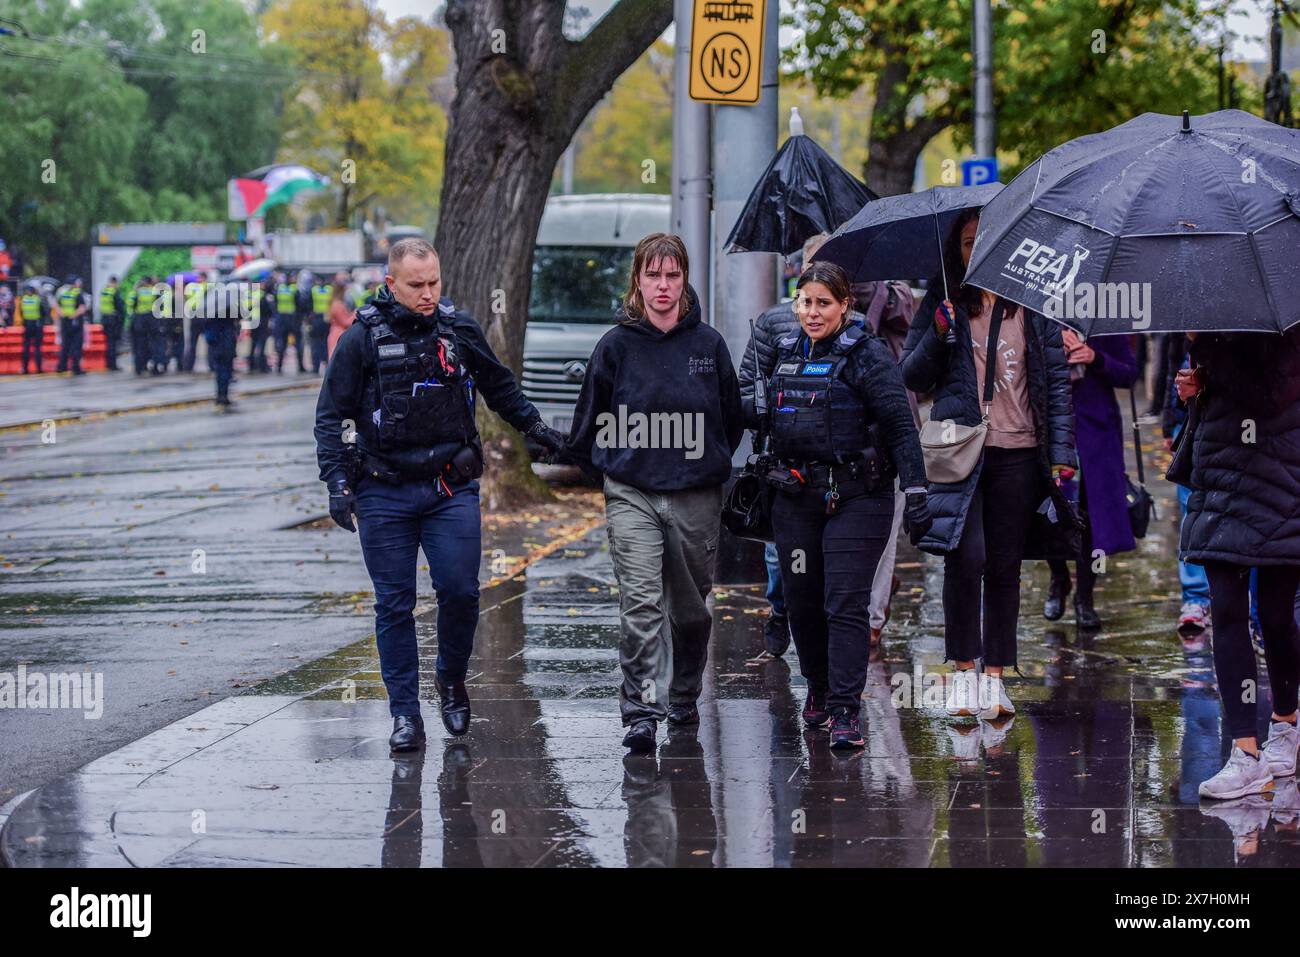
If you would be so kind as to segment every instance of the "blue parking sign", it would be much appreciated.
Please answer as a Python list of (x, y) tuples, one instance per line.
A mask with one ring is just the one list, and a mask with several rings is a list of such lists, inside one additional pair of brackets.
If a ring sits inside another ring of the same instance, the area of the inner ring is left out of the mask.
[(995, 157), (963, 160), (962, 165), (963, 186), (975, 186), (998, 181), (998, 165)]

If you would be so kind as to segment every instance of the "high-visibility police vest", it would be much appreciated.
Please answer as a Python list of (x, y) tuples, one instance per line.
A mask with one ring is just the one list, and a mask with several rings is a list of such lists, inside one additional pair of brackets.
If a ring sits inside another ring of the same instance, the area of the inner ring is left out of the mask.
[(58, 304), (61, 312), (64, 318), (72, 318), (80, 302), (80, 293), (74, 288), (65, 288), (58, 293)]
[(367, 288), (361, 292), (356, 301), (356, 306), (358, 309), (363, 308), (371, 302), (375, 294), (375, 289)]
[(136, 314), (147, 314), (152, 313), (154, 303), (157, 298), (157, 294), (155, 288), (149, 284), (140, 288), (136, 293), (135, 308)]
[(39, 321), (41, 317), (41, 297), (34, 293), (28, 293), (21, 296), (21, 316), (24, 321)]
[(296, 310), (296, 299), (297, 287), (295, 283), (283, 283), (278, 286), (276, 296), (277, 310), (281, 316), (291, 316)]
[(111, 285), (106, 287), (101, 291), (100, 300), (100, 308), (102, 316), (112, 316), (116, 315), (116, 308), (114, 300), (117, 292), (117, 287)]
[(248, 316), (250, 320), (260, 319), (261, 299), (260, 290), (256, 287), (245, 287), (242, 294), (244, 311)]
[(330, 287), (323, 285), (313, 286), (312, 291), (313, 313), (323, 315), (328, 312), (332, 295)]

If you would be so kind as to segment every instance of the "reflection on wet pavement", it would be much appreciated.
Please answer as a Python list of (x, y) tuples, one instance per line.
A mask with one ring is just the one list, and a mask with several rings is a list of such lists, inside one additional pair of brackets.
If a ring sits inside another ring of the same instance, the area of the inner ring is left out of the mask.
[[(470, 735), (454, 742), (442, 732), (432, 700), (425, 700), (429, 745), (424, 753), (394, 760), (385, 746), (390, 724), (372, 640), (358, 643), (242, 696), (230, 698), (41, 788), (12, 814), (3, 833), (4, 854), (15, 865), (247, 866), (252, 865), (433, 866), (916, 866), (1077, 867), (1285, 865), (1300, 864), (1300, 803), (1293, 778), (1279, 783), (1272, 796), (1210, 805), (1198, 801), (1197, 784), (1218, 770), (1226, 756), (1208, 642), (1187, 648), (1174, 632), (1177, 604), (1171, 525), (1164, 522), (1137, 554), (1115, 558), (1097, 594), (1105, 630), (1082, 635), (1067, 621), (1048, 629), (1040, 614), (1047, 570), (1026, 565), (1020, 677), (1007, 681), (1019, 713), (998, 724), (951, 720), (942, 712), (942, 687), (928, 677), (944, 673), (939, 607), (940, 563), (902, 547), (898, 572), (903, 581), (879, 660), (873, 661), (862, 713), (866, 750), (846, 757), (830, 751), (826, 731), (805, 731), (798, 718), (804, 690), (796, 662), (761, 656), (764, 604), (760, 587), (716, 590), (715, 626), (698, 729), (662, 729), (657, 755), (629, 758), (619, 743), (617, 600), (602, 529), (530, 566), (525, 575), (486, 590), (470, 685), (476, 713)], [(436, 642), (431, 614), (420, 617), (425, 695), (430, 695)]]

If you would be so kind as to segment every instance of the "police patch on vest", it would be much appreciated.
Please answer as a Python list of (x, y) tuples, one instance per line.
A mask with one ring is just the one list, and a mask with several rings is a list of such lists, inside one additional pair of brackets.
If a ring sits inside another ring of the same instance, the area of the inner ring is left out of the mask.
[(805, 375), (824, 376), (829, 373), (832, 367), (832, 363), (823, 362), (821, 363), (805, 363), (801, 374)]
[(797, 374), (800, 365), (796, 362), (789, 362), (787, 363), (782, 363), (776, 368), (776, 373), (781, 374)]
[(407, 348), (405, 343), (394, 343), (392, 344), (384, 344), (378, 346), (378, 356), (381, 358), (392, 358), (406, 355)]

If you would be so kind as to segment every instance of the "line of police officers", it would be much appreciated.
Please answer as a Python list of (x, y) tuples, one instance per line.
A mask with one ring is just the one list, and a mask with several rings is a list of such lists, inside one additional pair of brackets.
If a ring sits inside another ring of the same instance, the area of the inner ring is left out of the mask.
[[(209, 331), (200, 314), (213, 284), (212, 280), (186, 283), (174, 303), (173, 288), (159, 283), (157, 276), (144, 276), (133, 287), (119, 285), (118, 277), (112, 276), (99, 295), (100, 316), (106, 343), (106, 364), (109, 371), (117, 371), (123, 335), (129, 338), (135, 375), (164, 374), (174, 359), (178, 371), (193, 371), (197, 360), (197, 340)], [(323, 278), (303, 272), (296, 281), (278, 273), (240, 305), (251, 318), (249, 372), (271, 372), (266, 348), (273, 337), (276, 349), (276, 372), (281, 374), (291, 338), (297, 355), (298, 372), (306, 372), (304, 326), (310, 330), (312, 372), (317, 374), (327, 361), (328, 317), (333, 286)], [(44, 293), (38, 281), (30, 282), (18, 303), (18, 317), (23, 327), (22, 372), (43, 372), (42, 340), (44, 327), (57, 319), (60, 332), (59, 370), (82, 374), (81, 361), (86, 325), (92, 317), (91, 301), (79, 277), (73, 277), (51, 297)], [(356, 308), (362, 308), (374, 297), (377, 286), (364, 289), (355, 299)], [(185, 317), (187, 310), (192, 320), (186, 335)], [(210, 354), (209, 367), (218, 372)]]

